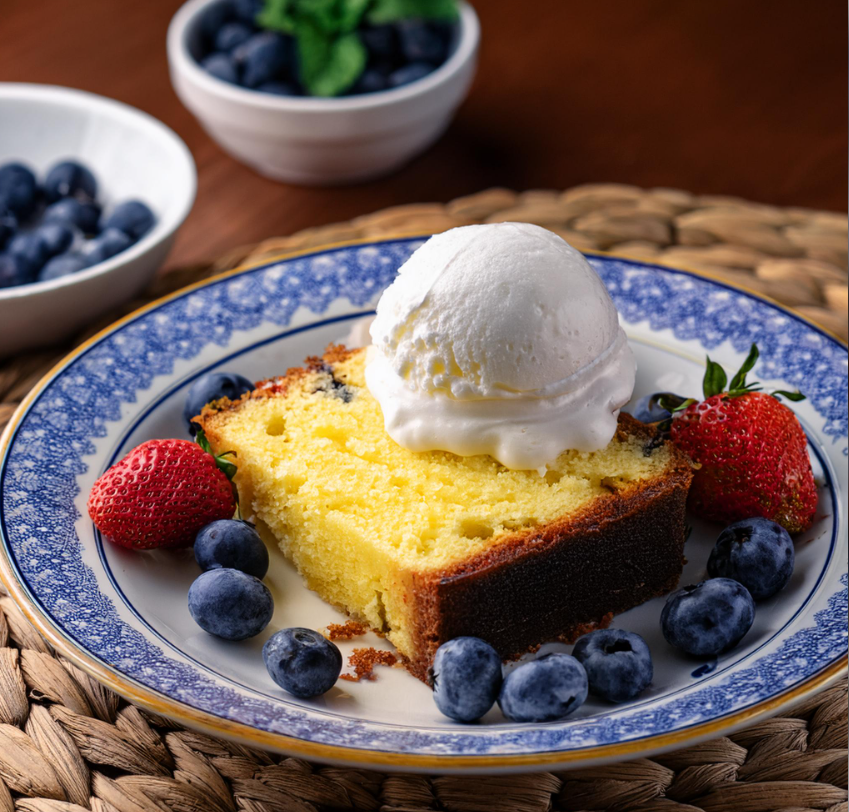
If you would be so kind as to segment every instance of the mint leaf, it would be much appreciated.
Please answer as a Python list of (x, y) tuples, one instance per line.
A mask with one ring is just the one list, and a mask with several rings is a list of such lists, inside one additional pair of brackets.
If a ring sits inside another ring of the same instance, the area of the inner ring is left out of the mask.
[(265, 0), (264, 7), (257, 18), (259, 25), (265, 28), (295, 34), (301, 24), (309, 24), (327, 34), (347, 33), (357, 28), (371, 0)]
[(265, 0), (264, 6), (257, 16), (257, 23), (260, 27), (270, 30), (291, 34), (295, 33), (297, 26), (297, 19), (295, 10), (296, 0)]
[[(325, 30), (337, 33), (346, 33), (356, 30), (371, 0), (333, 0), (330, 6), (321, 14), (321, 18), (315, 17), (324, 25)], [(310, 0), (301, 0), (302, 3)]]
[(734, 391), (740, 389), (746, 388), (746, 376), (754, 367), (759, 357), (759, 351), (756, 344), (751, 345), (750, 351), (746, 359), (740, 369), (732, 380), (729, 386), (729, 391)]
[(324, 32), (330, 34), (345, 33), (356, 28), (370, 0), (295, 0), (295, 5), (299, 19), (308, 20)]
[(707, 365), (703, 383), (704, 398), (706, 399), (725, 391), (727, 380), (727, 376), (722, 366), (711, 360), (709, 355), (706, 360)]
[(372, 0), (346, 0), (343, 4), (343, 11), (339, 16), (340, 31), (352, 31), (356, 29), (361, 22), (366, 10), (370, 4)]
[(332, 38), (314, 24), (308, 24), (301, 22), (297, 34), (302, 81), (309, 92), (315, 96), (331, 97), (339, 95), (350, 87), (359, 78), (365, 67), (367, 59), (367, 53), (356, 32), (351, 32)]
[(367, 53), (356, 31), (367, 12), (369, 22), (379, 24), (412, 18), (435, 20), (455, 20), (458, 16), (458, 0), (264, 0), (263, 8), (257, 17), (258, 24), (264, 28), (293, 35), (297, 38), (300, 77), (306, 89), (312, 96), (336, 97), (353, 85), (365, 69)]
[(297, 47), (301, 78), (308, 91), (312, 92), (311, 86), (314, 78), (320, 74), (329, 56), (332, 38), (312, 22), (303, 19), (298, 22), (296, 31)]
[(374, 0), (368, 15), (368, 22), (375, 25), (389, 23), (412, 18), (431, 20), (440, 20), (453, 21), (459, 17), (459, 5), (457, 0)]

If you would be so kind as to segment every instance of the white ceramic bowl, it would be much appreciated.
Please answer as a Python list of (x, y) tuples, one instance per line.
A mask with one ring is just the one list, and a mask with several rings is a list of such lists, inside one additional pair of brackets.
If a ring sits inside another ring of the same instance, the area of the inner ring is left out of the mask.
[(196, 169), (188, 148), (171, 130), (152, 117), (120, 102), (77, 90), (33, 84), (0, 84), (0, 164), (16, 159), (30, 166), (41, 179), (52, 164), (69, 156), (80, 160), (94, 171), (99, 184), (98, 199), (105, 207), (134, 197), (146, 202), (157, 217), (154, 227), (139, 242), (109, 260), (72, 275), (50, 281), (0, 289), (0, 357), (26, 348), (50, 344), (73, 333), (141, 291), (151, 280), (167, 254), (177, 230), (191, 209), (196, 189)]
[(375, 93), (336, 98), (284, 97), (238, 87), (210, 76), (197, 62), (201, 43), (201, 13), (224, 0), (189, 0), (175, 15), (169, 27), (167, 48), (173, 85), (179, 97), (224, 150), (262, 174), (277, 180), (313, 185), (355, 182), (382, 175), (402, 165), (435, 141), (447, 127), (455, 111), (464, 98), (474, 76), (480, 32), (477, 16), (469, 4), (462, 4), (457, 40), (448, 60), (427, 77), (402, 87)]

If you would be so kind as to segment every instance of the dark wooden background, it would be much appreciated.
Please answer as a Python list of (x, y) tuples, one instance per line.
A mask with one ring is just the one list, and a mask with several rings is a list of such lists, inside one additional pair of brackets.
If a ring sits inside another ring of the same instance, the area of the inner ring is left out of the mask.
[(847, 14), (844, 0), (488, 0), (474, 0), (483, 28), (480, 70), (471, 94), (445, 138), (407, 168), (381, 181), (340, 189), (306, 189), (266, 181), (225, 155), (205, 134), (171, 90), (165, 55), (165, 29), (180, 0), (1, 0), (0, 5), (0, 80), (60, 84), (84, 89), (125, 101), (162, 119), (189, 144), (199, 168), (198, 199), (169, 260), (170, 265), (212, 258), (229, 248), (406, 202), (443, 201), (497, 184), (513, 188), (563, 188), (583, 182), (607, 181), (679, 187), (698, 192), (732, 194), (770, 203), (845, 210), (847, 194)]

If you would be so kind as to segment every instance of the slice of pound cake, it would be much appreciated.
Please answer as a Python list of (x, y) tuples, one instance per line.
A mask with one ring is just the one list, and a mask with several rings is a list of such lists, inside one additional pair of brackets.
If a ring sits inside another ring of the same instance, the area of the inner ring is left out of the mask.
[(322, 359), (309, 359), (306, 367), (264, 382), (240, 400), (212, 403), (198, 419), (216, 453), (234, 452), (242, 511), (268, 539), (274, 538), (311, 588), (327, 601), (386, 635), (404, 657), (411, 673), (424, 680), (438, 645), (460, 635), (483, 637), (508, 660), (551, 640), (570, 641), (616, 614), (673, 589), (682, 571), (686, 497), (692, 474), (688, 460), (647, 426), (623, 414), (613, 441), (599, 452), (566, 451), (544, 472), (508, 469), (488, 456), (461, 457), (448, 452), (412, 452), (395, 443), (386, 432), (380, 407), (365, 384), (366, 351), (331, 347)]

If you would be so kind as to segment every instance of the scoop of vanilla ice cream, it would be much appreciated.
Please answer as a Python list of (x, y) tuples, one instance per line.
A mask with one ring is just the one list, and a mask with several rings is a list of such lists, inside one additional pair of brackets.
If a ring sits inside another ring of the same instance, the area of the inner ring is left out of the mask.
[(382, 407), (387, 431), (396, 442), (414, 451), (445, 450), (462, 455), (489, 454), (509, 468), (543, 468), (568, 448), (586, 451), (603, 448), (614, 435), (619, 409), (631, 398), (636, 365), (603, 282), (584, 257), (558, 236), (538, 226), (520, 223), (502, 223), (457, 228), (431, 238), (404, 263), (395, 282), (383, 293), (371, 331), (373, 345), (366, 372), (367, 385)]

